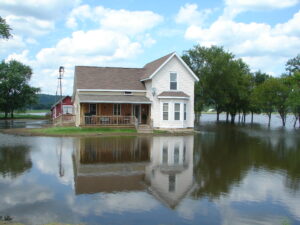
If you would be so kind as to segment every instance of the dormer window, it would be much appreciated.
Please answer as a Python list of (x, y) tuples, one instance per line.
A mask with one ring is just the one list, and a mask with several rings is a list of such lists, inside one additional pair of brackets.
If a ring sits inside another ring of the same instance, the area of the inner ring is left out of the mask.
[(170, 90), (177, 90), (177, 73), (175, 72), (171, 72), (170, 75)]
[(124, 95), (132, 95), (132, 92), (128, 91), (126, 91), (125, 90)]

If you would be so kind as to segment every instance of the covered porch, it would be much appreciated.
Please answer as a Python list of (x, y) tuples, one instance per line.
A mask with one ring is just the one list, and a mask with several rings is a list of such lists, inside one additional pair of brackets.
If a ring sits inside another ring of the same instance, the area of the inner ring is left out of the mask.
[[(140, 124), (151, 124), (150, 118), (151, 102), (144, 96), (85, 96), (81, 96), (80, 109), (80, 126), (119, 126), (130, 127), (134, 126), (136, 127)], [(97, 100), (93, 99), (97, 97)]]

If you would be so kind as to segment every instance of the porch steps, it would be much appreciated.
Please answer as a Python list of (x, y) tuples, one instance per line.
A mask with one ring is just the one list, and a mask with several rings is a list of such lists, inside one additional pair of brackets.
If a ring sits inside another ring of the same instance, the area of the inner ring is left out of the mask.
[(137, 132), (140, 133), (153, 133), (153, 127), (152, 129), (150, 125), (142, 124), (138, 126)]

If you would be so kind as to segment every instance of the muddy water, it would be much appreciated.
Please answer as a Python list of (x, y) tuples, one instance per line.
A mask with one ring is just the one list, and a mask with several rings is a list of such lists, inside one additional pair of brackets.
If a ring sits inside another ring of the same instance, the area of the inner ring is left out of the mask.
[(42, 224), (53, 222), (96, 224), (263, 224), (300, 224), (300, 131), (289, 128), (283, 129), (274, 125), (269, 129), (264, 124), (242, 125), (215, 124), (208, 119), (197, 127), (198, 133), (190, 136), (120, 137), (77, 138), (24, 137), (0, 134), (0, 216), (10, 216), (15, 221), (27, 224)]

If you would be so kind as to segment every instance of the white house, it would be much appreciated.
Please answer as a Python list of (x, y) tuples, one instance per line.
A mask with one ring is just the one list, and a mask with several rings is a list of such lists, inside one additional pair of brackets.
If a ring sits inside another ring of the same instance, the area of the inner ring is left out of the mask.
[(151, 62), (147, 64), (142, 68), (99, 67), (77, 66), (75, 68), (73, 100), (76, 118), (76, 126), (85, 125), (121, 125), (144, 124), (156, 128), (194, 128), (194, 83), (199, 79), (181, 58), (174, 52)]

